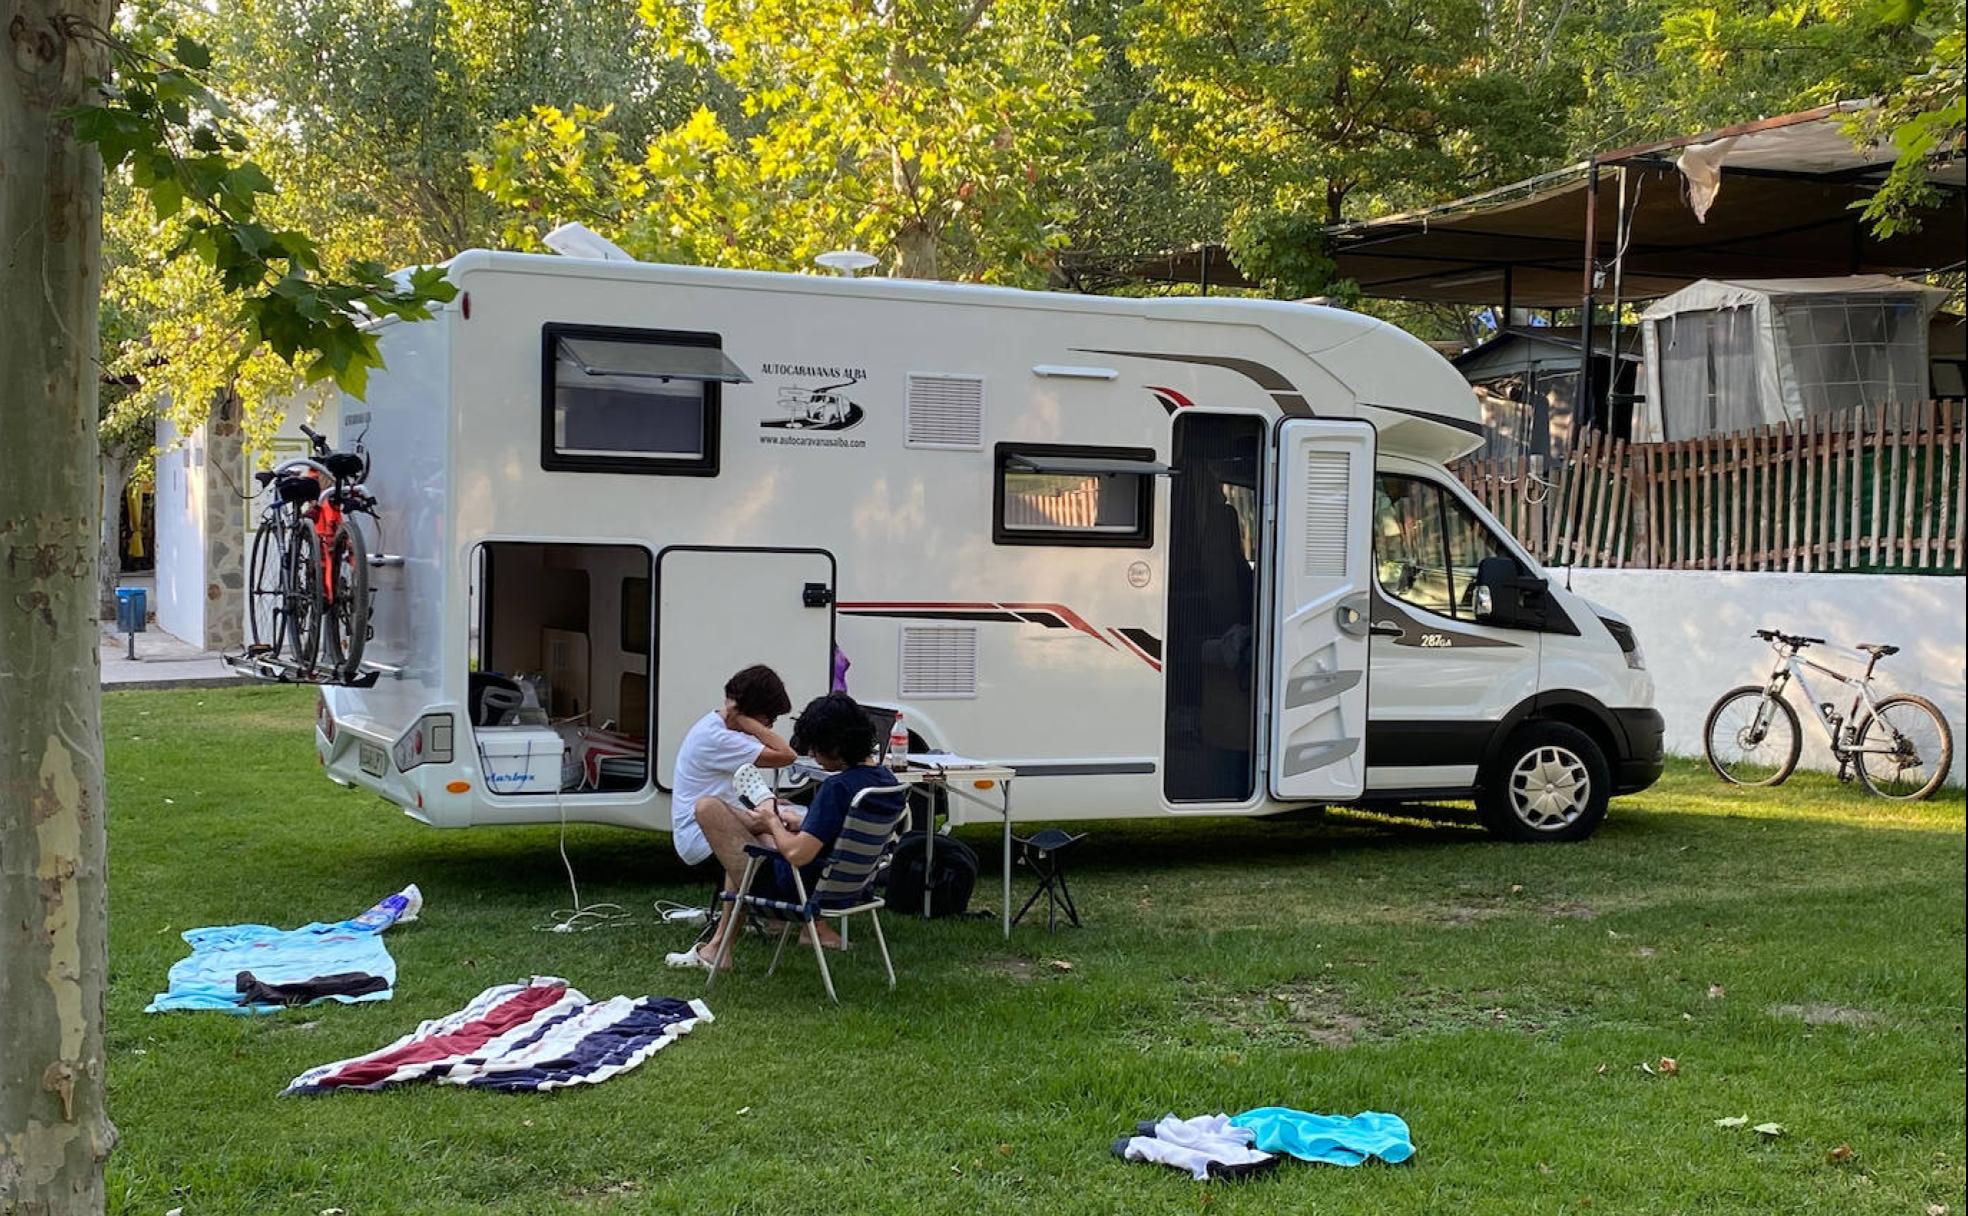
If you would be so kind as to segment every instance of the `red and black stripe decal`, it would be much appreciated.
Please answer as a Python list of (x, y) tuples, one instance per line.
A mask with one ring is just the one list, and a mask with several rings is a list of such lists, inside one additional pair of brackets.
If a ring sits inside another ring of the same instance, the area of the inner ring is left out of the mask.
[(1110, 628), (1109, 632), (1120, 641), (1123, 647), (1158, 672), (1162, 670), (1160, 641), (1142, 630)]
[(1103, 632), (1066, 605), (1056, 603), (1004, 602), (842, 601), (836, 611), (845, 616), (952, 622), (973, 622), (1030, 624), (1049, 629), (1068, 629), (1099, 641), (1105, 646), (1135, 655), (1157, 671), (1161, 670), (1161, 641), (1146, 630), (1109, 628)]

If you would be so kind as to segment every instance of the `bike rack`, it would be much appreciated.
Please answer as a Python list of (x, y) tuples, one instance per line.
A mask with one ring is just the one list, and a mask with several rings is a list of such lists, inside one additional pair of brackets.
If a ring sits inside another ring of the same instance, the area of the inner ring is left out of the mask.
[[(303, 667), (289, 659), (272, 657), (247, 651), (222, 654), (221, 658), (227, 667), (250, 678), (279, 683), (340, 686), (360, 689), (372, 687), (383, 672), (367, 664), (353, 676), (344, 678), (334, 673), (311, 667)], [(390, 674), (400, 678), (400, 671), (392, 670)]]
[(387, 568), (402, 567), (405, 559), (399, 555), (376, 553), (368, 555), (367, 562), (373, 568)]

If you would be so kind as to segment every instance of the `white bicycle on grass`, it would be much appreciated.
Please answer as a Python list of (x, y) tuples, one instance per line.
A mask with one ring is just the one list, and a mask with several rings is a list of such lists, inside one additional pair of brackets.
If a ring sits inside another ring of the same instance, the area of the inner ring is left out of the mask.
[[(1793, 677), (1805, 694), (1839, 764), (1839, 779), (1849, 781), (1854, 770), (1861, 783), (1874, 795), (1899, 800), (1920, 800), (1931, 796), (1949, 774), (1953, 753), (1951, 732), (1943, 714), (1926, 698), (1900, 693), (1875, 700), (1870, 683), (1878, 661), (1899, 651), (1897, 646), (1862, 643), (1853, 648), (1871, 656), (1862, 676), (1853, 676), (1799, 656), (1801, 651), (1826, 640), (1760, 628), (1754, 635), (1772, 645), (1780, 658), (1765, 687), (1745, 686), (1727, 691), (1710, 710), (1704, 729), (1705, 752), (1712, 767), (1724, 780), (1744, 786), (1775, 786), (1795, 770), (1802, 746), (1798, 716), (1782, 695)], [(1805, 667), (1855, 690), (1849, 709), (1841, 713), (1833, 702), (1819, 698), (1804, 677)]]

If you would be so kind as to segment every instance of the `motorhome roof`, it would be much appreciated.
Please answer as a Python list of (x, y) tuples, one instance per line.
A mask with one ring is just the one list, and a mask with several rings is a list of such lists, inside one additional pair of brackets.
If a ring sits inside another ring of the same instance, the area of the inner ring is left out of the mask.
[(714, 285), (728, 288), (850, 297), (1129, 315), (1164, 320), (1261, 328), (1319, 363), (1364, 403), (1395, 406), (1406, 412), (1435, 416), (1464, 429), (1481, 424), (1477, 403), (1466, 382), (1440, 354), (1400, 328), (1364, 314), (1331, 307), (1292, 302), (1226, 297), (1126, 298), (909, 279), (784, 273), (473, 249), (459, 253), (446, 264), (455, 282), (476, 271), (639, 282)]

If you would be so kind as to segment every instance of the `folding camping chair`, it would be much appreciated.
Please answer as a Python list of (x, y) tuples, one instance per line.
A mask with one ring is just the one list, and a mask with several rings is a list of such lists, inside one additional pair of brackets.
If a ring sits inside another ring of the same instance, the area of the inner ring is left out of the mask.
[[(767, 974), (774, 972), (789, 938), (797, 928), (815, 926), (822, 917), (838, 919), (843, 945), (847, 940), (849, 916), (865, 912), (871, 921), (890, 989), (897, 983), (878, 915), (885, 901), (872, 890), (883, 859), (899, 831), (907, 809), (907, 787), (872, 786), (857, 793), (820, 878), (810, 894), (797, 867), (793, 872), (797, 903), (750, 894), (753, 881), (760, 868), (777, 855), (775, 850), (753, 843), (745, 847), (749, 859), (737, 894), (720, 892), (720, 899), (733, 904), (731, 916), (749, 908), (784, 922)], [(828, 997), (839, 1003), (823, 948), (816, 933), (812, 944)], [(730, 956), (735, 932), (725, 935), (706, 984), (707, 994)]]

